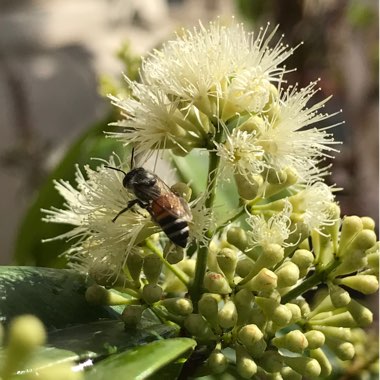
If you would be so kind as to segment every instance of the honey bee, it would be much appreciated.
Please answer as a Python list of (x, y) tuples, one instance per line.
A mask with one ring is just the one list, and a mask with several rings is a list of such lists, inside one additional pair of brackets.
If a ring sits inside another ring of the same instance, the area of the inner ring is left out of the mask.
[(189, 235), (189, 223), (192, 218), (189, 206), (185, 200), (170, 189), (158, 176), (142, 167), (135, 168), (127, 173), (120, 169), (114, 167), (106, 166), (106, 167), (124, 173), (124, 178), (122, 182), (124, 188), (132, 192), (137, 198), (128, 202), (127, 206), (120, 211), (112, 220), (114, 222), (122, 214), (137, 204), (148, 211), (152, 218), (161, 228), (170, 240), (175, 244), (181, 247), (185, 248), (187, 244)]

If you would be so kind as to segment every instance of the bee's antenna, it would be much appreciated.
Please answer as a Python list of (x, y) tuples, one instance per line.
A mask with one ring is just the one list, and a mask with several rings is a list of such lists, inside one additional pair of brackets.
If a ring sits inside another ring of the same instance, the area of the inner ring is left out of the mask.
[(131, 156), (130, 169), (131, 171), (135, 166), (135, 161), (134, 163), (135, 153), (135, 148), (133, 147), (131, 152)]
[(124, 175), (128, 175), (127, 174), (124, 170), (117, 168), (105, 165), (104, 167), (107, 168), (115, 170), (120, 172), (124, 174)]

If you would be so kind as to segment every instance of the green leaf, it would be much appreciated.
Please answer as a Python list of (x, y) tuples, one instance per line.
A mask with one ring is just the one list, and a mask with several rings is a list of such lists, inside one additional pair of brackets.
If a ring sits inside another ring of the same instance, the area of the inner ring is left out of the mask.
[(33, 314), (40, 318), (47, 328), (59, 328), (76, 323), (84, 323), (97, 320), (101, 318), (109, 318), (116, 317), (116, 313), (109, 308), (105, 308), (100, 306), (94, 306), (87, 303), (84, 295), (87, 285), (85, 276), (71, 270), (29, 267), (8, 267), (4, 266), (0, 268), (0, 320), (6, 323), (12, 318), (18, 315), (25, 314)]
[(143, 346), (138, 347), (123, 353), (113, 355), (96, 364), (90, 371), (85, 374), (85, 379), (90, 380), (119, 379), (127, 378), (136, 380), (145, 379), (153, 374), (161, 368), (168, 364), (173, 362), (183, 354), (194, 349), (196, 343), (193, 339), (187, 338), (176, 338), (157, 341)]
[(122, 148), (121, 144), (114, 139), (106, 139), (104, 135), (105, 130), (109, 129), (108, 124), (113, 121), (113, 116), (109, 115), (107, 118), (93, 126), (87, 131), (71, 146), (62, 160), (47, 178), (36, 195), (27, 212), (21, 224), (15, 245), (14, 258), (15, 262), (20, 265), (28, 265), (54, 267), (63, 267), (66, 263), (64, 258), (58, 256), (63, 252), (70, 247), (70, 243), (59, 240), (43, 244), (42, 239), (54, 237), (66, 232), (73, 227), (70, 226), (52, 223), (46, 223), (41, 220), (42, 217), (41, 208), (48, 209), (52, 206), (60, 208), (63, 204), (63, 200), (54, 187), (53, 179), (63, 179), (74, 183), (75, 165), (78, 163), (80, 167), (88, 163), (92, 167), (96, 167), (99, 163), (95, 160), (90, 161), (92, 157), (97, 157), (107, 159), (114, 152), (118, 153), (123, 158)]

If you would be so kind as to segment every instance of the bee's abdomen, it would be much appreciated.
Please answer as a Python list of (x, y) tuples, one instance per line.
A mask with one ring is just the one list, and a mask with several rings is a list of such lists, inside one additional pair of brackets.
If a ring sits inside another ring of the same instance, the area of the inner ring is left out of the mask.
[(172, 215), (165, 213), (155, 217), (156, 221), (171, 241), (177, 245), (184, 248), (186, 247), (189, 234), (189, 229), (188, 222), (181, 218), (176, 217)]

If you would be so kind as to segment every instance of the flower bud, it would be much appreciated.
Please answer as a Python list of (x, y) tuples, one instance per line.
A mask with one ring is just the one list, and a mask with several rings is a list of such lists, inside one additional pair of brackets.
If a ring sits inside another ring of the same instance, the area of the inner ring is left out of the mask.
[(291, 303), (286, 303), (285, 306), (286, 307), (289, 309), (292, 315), (292, 317), (290, 323), (296, 323), (302, 318), (302, 314), (301, 309), (297, 304)]
[(311, 311), (310, 312), (310, 307), (307, 301), (303, 298), (300, 297), (296, 299), (291, 302), (295, 304), (300, 308), (301, 312), (301, 316), (305, 318), (308, 317)]
[(226, 236), (228, 243), (236, 247), (241, 251), (244, 252), (247, 247), (248, 243), (247, 235), (245, 230), (239, 227), (232, 227), (228, 229)]
[(233, 281), (234, 276), (237, 263), (237, 252), (234, 250), (230, 248), (223, 248), (217, 253), (216, 257), (219, 267), (222, 271), (229, 282), (232, 283)]
[(373, 321), (373, 313), (367, 308), (362, 305), (356, 301), (352, 299), (350, 303), (346, 306), (348, 311), (352, 316), (356, 322), (358, 327), (366, 327), (370, 325)]
[(351, 339), (351, 329), (349, 328), (339, 327), (329, 326), (319, 325), (315, 325), (314, 328), (315, 329), (322, 332), (325, 336), (328, 336), (343, 340), (344, 341), (350, 341)]
[(250, 280), (243, 285), (245, 289), (249, 290), (250, 291), (269, 291), (275, 289), (277, 286), (277, 275), (273, 272), (270, 270), (266, 268), (262, 268), (259, 273)]
[(378, 280), (376, 276), (372, 275), (357, 275), (353, 276), (342, 278), (335, 279), (337, 283), (348, 287), (358, 291), (364, 294), (370, 294), (374, 293), (378, 290), (379, 286)]
[(161, 304), (171, 313), (177, 315), (185, 316), (192, 313), (193, 309), (193, 307), (192, 303), (190, 299), (179, 297), (175, 297), (177, 298), (168, 298), (161, 301)]
[(282, 369), (283, 365), (283, 357), (276, 351), (267, 350), (263, 354), (258, 360), (257, 364), (261, 367), (267, 372), (270, 373), (274, 373), (278, 372)]
[(239, 342), (241, 342), (245, 347), (249, 348), (253, 346), (258, 342), (263, 339), (263, 333), (256, 324), (250, 324), (244, 326), (239, 330), (238, 335)]
[(332, 278), (359, 271), (367, 265), (367, 259), (363, 250), (358, 249), (358, 250), (353, 251), (348, 255), (342, 256), (342, 263), (335, 269), (331, 272), (329, 277)]
[(299, 269), (297, 265), (290, 261), (286, 261), (288, 262), (283, 263), (275, 272), (277, 276), (277, 280), (278, 288), (282, 288), (291, 286), (296, 284), (299, 278), (300, 273)]
[(238, 191), (240, 197), (246, 200), (253, 200), (258, 194), (261, 185), (263, 181), (261, 175), (256, 175), (248, 174), (248, 178), (242, 174), (236, 173), (234, 176)]
[(269, 184), (281, 184), (285, 182), (287, 178), (287, 172), (284, 170), (276, 170), (273, 168), (269, 168), (265, 170), (264, 170), (262, 174), (262, 175)]
[(252, 310), (252, 306), (254, 298), (253, 293), (246, 289), (241, 289), (233, 296), (233, 300), (235, 304), (238, 316), (237, 325), (242, 325), (246, 323), (247, 323), (250, 314)]
[(249, 133), (255, 133), (259, 132), (263, 130), (265, 126), (265, 123), (262, 117), (255, 115), (256, 116), (251, 116), (248, 120), (244, 121), (239, 127), (237, 127), (239, 130), (248, 132)]
[(213, 272), (207, 272), (204, 279), (204, 286), (208, 291), (212, 293), (223, 294), (223, 295), (228, 294), (232, 291), (225, 277), (221, 274)]
[(113, 291), (105, 289), (104, 287), (96, 284), (93, 284), (86, 289), (85, 295), (86, 301), (94, 305), (123, 305), (128, 304), (131, 300), (122, 296), (122, 295), (118, 294)]
[(329, 292), (332, 304), (335, 308), (339, 308), (345, 306), (350, 302), (351, 298), (348, 292), (340, 287), (335, 285), (330, 285), (329, 288)]
[(268, 184), (265, 187), (265, 197), (268, 198), (293, 185), (296, 184), (299, 178), (297, 172), (291, 168), (286, 168), (284, 172), (286, 175), (285, 179), (282, 183), (278, 183)]
[(368, 267), (375, 271), (376, 274), (380, 273), (379, 272), (379, 267), (380, 259), (379, 261), (380, 256), (379, 243), (377, 242), (375, 246), (376, 246), (377, 249), (372, 252), (372, 249), (366, 251), (367, 255)]
[(254, 267), (254, 263), (251, 259), (247, 257), (243, 257), (243, 258), (238, 260), (236, 270), (236, 274), (241, 277), (243, 278), (247, 276), (253, 269)]
[(148, 281), (148, 282), (153, 284), (157, 283), (159, 277), (161, 273), (162, 267), (162, 263), (160, 258), (155, 254), (150, 254), (144, 257), (143, 267), (143, 270), (144, 274)]
[(291, 259), (291, 262), (298, 266), (299, 270), (299, 277), (301, 278), (305, 276), (310, 268), (314, 261), (314, 257), (313, 253), (308, 250), (304, 249), (299, 249), (294, 252), (294, 253)]
[(160, 300), (162, 296), (163, 290), (160, 286), (155, 284), (149, 283), (144, 286), (142, 293), (142, 297), (146, 303), (151, 305), (152, 304)]
[(318, 377), (321, 372), (321, 367), (318, 361), (312, 358), (306, 357), (283, 357), (285, 363), (294, 370), (307, 378), (310, 377)]
[(184, 322), (184, 326), (188, 332), (198, 338), (199, 340), (204, 341), (215, 339), (215, 336), (206, 320), (199, 314), (191, 314), (186, 317)]
[(280, 304), (274, 300), (262, 297), (255, 297), (255, 301), (260, 307), (269, 320), (272, 320), (277, 326), (282, 327), (288, 325), (292, 317), (291, 311), (285, 306)]
[(218, 322), (220, 327), (224, 329), (229, 329), (235, 326), (238, 318), (238, 316), (235, 304), (231, 301), (227, 301), (219, 311), (218, 314)]
[(260, 329), (264, 330), (267, 323), (267, 318), (263, 311), (257, 304), (253, 304), (250, 313), (249, 317), (247, 322), (251, 324), (256, 324)]
[(363, 223), (361, 219), (357, 216), (347, 216), (343, 219), (340, 238), (339, 247), (337, 254), (339, 256), (341, 256), (348, 243), (351, 241), (358, 232), (362, 231), (363, 227)]
[(338, 339), (329, 337), (326, 337), (326, 342), (327, 346), (331, 349), (338, 358), (342, 360), (350, 360), (354, 357), (355, 353), (355, 351), (354, 347), (351, 342), (342, 341)]
[(142, 256), (138, 254), (133, 254), (131, 253), (127, 256), (126, 263), (130, 276), (134, 281), (139, 283), (140, 279), (141, 272), (144, 260)]
[(302, 375), (296, 372), (291, 368), (287, 366), (281, 369), (281, 375), (283, 380), (302, 380)]
[(228, 364), (228, 361), (225, 355), (219, 350), (214, 350), (210, 355), (207, 360), (207, 365), (209, 369), (210, 369), (212, 374), (220, 374), (224, 372), (227, 368)]
[(314, 317), (309, 320), (309, 324), (313, 326), (317, 325), (321, 325), (337, 327), (357, 327), (357, 323), (351, 314), (347, 311), (333, 315), (332, 312), (328, 316), (324, 315), (325, 313), (318, 314)]
[(198, 303), (198, 309), (200, 314), (208, 321), (212, 328), (216, 329), (218, 326), (218, 304), (220, 300), (220, 296), (215, 294), (205, 293), (204, 293)]
[(133, 288), (134, 286), (131, 281), (127, 280), (124, 275), (117, 272), (113, 272), (100, 263), (95, 263), (90, 266), (89, 272), (89, 277), (94, 280), (98, 284), (107, 287), (122, 287)]
[(290, 351), (298, 353), (302, 353), (308, 346), (308, 341), (304, 334), (299, 330), (294, 330), (282, 336), (276, 337), (272, 339), (272, 343), (279, 348), (284, 348)]
[(344, 249), (340, 251), (341, 255), (350, 255), (354, 252), (360, 250), (358, 251), (364, 252), (371, 247), (376, 244), (376, 235), (374, 231), (368, 230), (363, 230), (359, 232), (358, 232), (352, 240), (346, 245)]
[(182, 198), (187, 202), (189, 202), (192, 194), (192, 189), (186, 184), (182, 182), (179, 182), (171, 186), (171, 190), (180, 197)]
[(312, 330), (308, 331), (304, 334), (308, 342), (308, 348), (310, 349), (314, 349), (322, 347), (325, 341), (325, 336), (321, 331), (315, 330)]
[(363, 229), (366, 229), (374, 231), (375, 229), (375, 221), (370, 217), (364, 216), (366, 217), (361, 217), (361, 220), (363, 225)]
[(236, 368), (238, 373), (241, 377), (245, 379), (249, 379), (256, 374), (257, 370), (257, 366), (255, 362), (246, 350), (242, 346), (238, 345), (236, 345)]
[(124, 310), (121, 316), (122, 321), (124, 322), (126, 327), (130, 327), (132, 328), (136, 327), (139, 323), (141, 319), (143, 311), (147, 308), (145, 305), (127, 305)]
[(176, 246), (175, 248), (170, 250), (166, 256), (165, 259), (171, 264), (176, 264), (183, 260), (184, 256), (184, 249), (180, 247)]
[(332, 372), (332, 366), (329, 359), (327, 357), (323, 350), (319, 348), (311, 350), (310, 350), (309, 354), (311, 358), (317, 360), (321, 368), (320, 377), (324, 378), (328, 377)]

